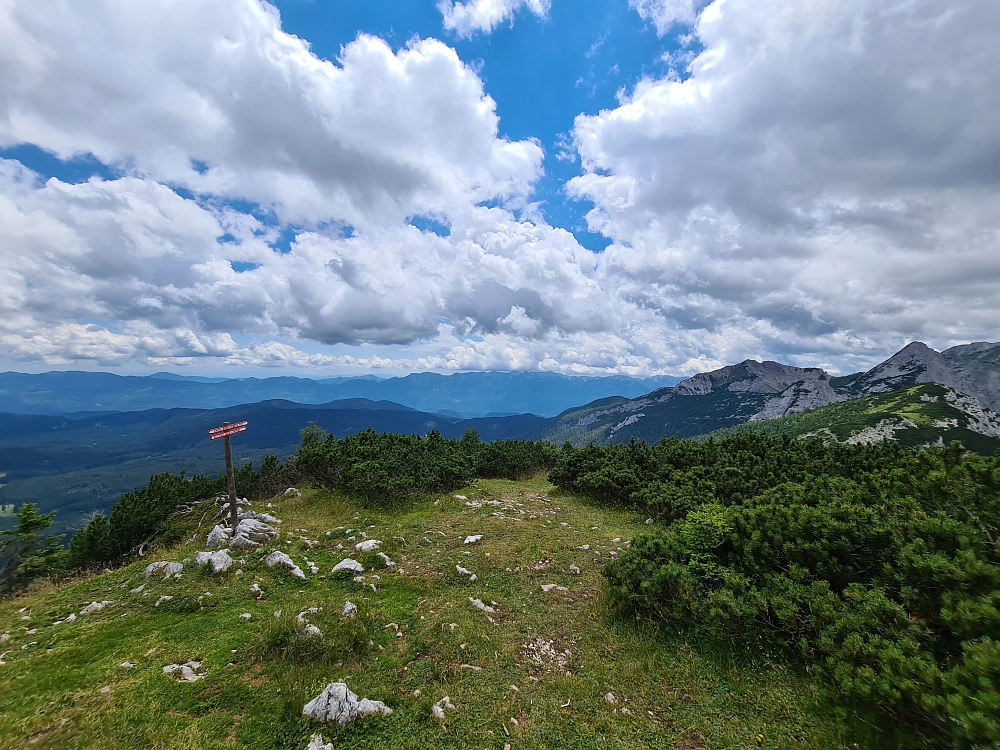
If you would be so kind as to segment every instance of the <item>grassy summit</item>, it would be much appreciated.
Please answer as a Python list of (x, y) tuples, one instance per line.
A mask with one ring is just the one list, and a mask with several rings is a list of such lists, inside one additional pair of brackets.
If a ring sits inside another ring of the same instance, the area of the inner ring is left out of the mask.
[[(283, 520), (281, 549), (308, 572), (305, 582), (263, 564), (263, 549), (238, 557), (230, 572), (215, 576), (191, 563), (212, 524), (207, 506), (191, 514), (188, 541), (112, 572), (40, 589), (0, 604), (0, 632), (11, 636), (0, 648), (0, 748), (41, 747), (80, 748), (303, 748), (316, 730), (340, 748), (648, 748), (857, 747), (858, 727), (830, 718), (810, 681), (760, 652), (736, 657), (644, 622), (626, 621), (609, 609), (602, 568), (648, 526), (636, 512), (606, 509), (537, 481), (481, 481), (453, 495), (421, 499), (392, 510), (374, 510), (322, 491), (306, 491), (301, 498), (273, 499), (269, 511)], [(327, 683), (343, 679), (359, 696), (385, 701), (395, 712), (339, 729), (303, 719), (302, 709)], [(205, 678), (193, 683), (179, 683), (162, 672), (164, 665), (202, 660)], [(146, 564), (156, 560), (187, 561), (180, 579), (151, 576), (137, 595)], [(387, 569), (375, 552), (356, 553), (346, 538), (364, 531), (397, 566)], [(364, 584), (329, 570), (349, 555), (367, 568)], [(323, 637), (303, 636), (294, 617), (312, 606), (320, 609), (307, 620), (321, 629)], [(447, 694), (455, 706), (441, 723), (431, 718), (431, 706)], [(111, 601), (102, 611), (54, 625), (92, 601)], [(355, 620), (340, 616), (348, 599), (359, 607)], [(474, 608), (470, 597), (496, 607), (492, 615)], [(477, 545), (462, 544), (469, 534), (484, 535)], [(264, 593), (259, 601), (250, 590), (255, 582)], [(319, 574), (309, 574), (306, 559), (318, 565)], [(474, 583), (456, 565), (478, 575)]]

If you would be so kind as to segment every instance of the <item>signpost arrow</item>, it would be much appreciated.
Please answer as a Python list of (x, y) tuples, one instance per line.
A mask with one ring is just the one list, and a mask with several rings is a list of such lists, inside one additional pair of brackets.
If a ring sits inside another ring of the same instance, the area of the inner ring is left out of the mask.
[(226, 466), (228, 478), (228, 488), (230, 509), (230, 521), (234, 535), (239, 521), (235, 482), (235, 475), (232, 457), (230, 436), (246, 430), (248, 423), (244, 421), (232, 424), (225, 421), (221, 427), (214, 428), (208, 431), (211, 440), (222, 439), (224, 440)]

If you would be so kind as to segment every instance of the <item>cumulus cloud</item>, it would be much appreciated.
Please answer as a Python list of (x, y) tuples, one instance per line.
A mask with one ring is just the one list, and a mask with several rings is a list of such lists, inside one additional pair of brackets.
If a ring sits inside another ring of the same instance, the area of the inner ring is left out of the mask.
[(440, 0), (437, 6), (443, 16), (444, 28), (453, 31), (464, 37), (469, 37), (478, 32), (488, 33), (505, 20), (510, 19), (522, 8), (526, 8), (539, 17), (546, 17), (551, 5), (551, 0), (467, 0), (463, 2), (456, 0)]
[(585, 171), (569, 183), (571, 193), (594, 202), (589, 225), (616, 240), (602, 258), (602, 284), (682, 328), (712, 332), (733, 328), (756, 341), (760, 351), (809, 362), (837, 360), (850, 367), (852, 355), (886, 350), (915, 337), (941, 343), (996, 337), (995, 319), (1000, 307), (1000, 90), (990, 80), (1000, 63), (1000, 6), (988, 0), (969, 0), (944, 6), (929, 0), (717, 0), (702, 11), (694, 29), (704, 50), (692, 61), (688, 78), (643, 79), (617, 108), (577, 119), (573, 134)]
[[(676, 0), (635, 0), (634, 7), (662, 31), (691, 23), (699, 41), (685, 77), (643, 80), (611, 110), (577, 117), (572, 138), (584, 171), (567, 185), (570, 194), (593, 203), (588, 225), (614, 242), (596, 255), (531, 210), (532, 190), (543, 171), (540, 144), (500, 138), (496, 107), (476, 73), (442, 42), (418, 39), (396, 51), (375, 37), (359, 36), (332, 62), (316, 58), (305, 42), (282, 31), (276, 9), (255, 0), (152, 0), (139, 4), (97, 0), (84, 7), (58, 0), (10, 0), (0, 6), (0, 145), (34, 144), (62, 157), (92, 153), (120, 176), (75, 184), (43, 179), (14, 161), (0, 161), (0, 354), (7, 362), (178, 365), (209, 361), (237, 366), (351, 369), (534, 369), (573, 373), (691, 373), (755, 355), (847, 371), (871, 364), (912, 337), (940, 346), (995, 336), (1000, 294), (1000, 94), (990, 77), (1000, 66), (1000, 7), (988, 0), (967, 0), (945, 7), (923, 0), (718, 0), (710, 5)], [(547, 2), (470, 2), (440, 6), (457, 33), (488, 30), (522, 7), (543, 16)]]

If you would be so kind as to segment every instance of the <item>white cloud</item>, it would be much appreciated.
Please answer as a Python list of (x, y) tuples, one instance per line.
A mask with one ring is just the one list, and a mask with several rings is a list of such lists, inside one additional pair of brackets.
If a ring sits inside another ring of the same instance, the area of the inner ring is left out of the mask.
[(1000, 94), (991, 77), (1000, 66), (1000, 6), (990, 0), (970, 0), (944, 5), (926, 0), (717, 0), (702, 12), (695, 29), (704, 48), (691, 65), (689, 79), (643, 80), (617, 109), (577, 118), (574, 136), (586, 173), (570, 182), (570, 192), (595, 202), (589, 224), (617, 241), (602, 255), (601, 286), (691, 331), (737, 330), (757, 343), (735, 347), (789, 360), (836, 362), (844, 368), (917, 337), (939, 344), (995, 337), (1000, 297)]
[(629, 0), (629, 5), (635, 9), (642, 18), (653, 22), (659, 35), (663, 35), (679, 24), (690, 25), (695, 22), (701, 9), (708, 4), (709, 0)]
[(510, 19), (522, 8), (526, 8), (539, 17), (546, 17), (551, 5), (551, 0), (467, 0), (463, 2), (456, 0), (440, 0), (437, 7), (442, 14), (444, 28), (453, 31), (464, 37), (468, 37), (478, 32), (488, 33), (505, 20)]

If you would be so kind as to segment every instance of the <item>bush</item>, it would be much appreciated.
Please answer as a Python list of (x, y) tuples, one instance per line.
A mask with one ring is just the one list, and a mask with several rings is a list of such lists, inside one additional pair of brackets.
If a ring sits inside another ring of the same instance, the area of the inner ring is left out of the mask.
[(763, 633), (794, 645), (839, 700), (880, 711), (934, 734), (947, 735), (954, 746), (968, 748), (1000, 747), (1000, 651), (994, 639), (1000, 631), (1000, 569), (996, 543), (1000, 521), (1000, 455), (983, 459), (954, 446), (917, 452), (888, 445), (864, 447), (789, 442), (780, 438), (739, 436), (716, 443), (661, 442), (658, 446), (628, 445), (608, 448), (564, 449), (552, 478), (566, 488), (634, 506), (665, 522), (660, 531), (634, 540), (629, 551), (605, 569), (613, 596), (624, 606), (692, 627), (704, 627), (750, 644)]

